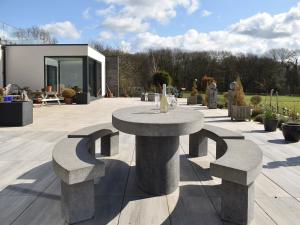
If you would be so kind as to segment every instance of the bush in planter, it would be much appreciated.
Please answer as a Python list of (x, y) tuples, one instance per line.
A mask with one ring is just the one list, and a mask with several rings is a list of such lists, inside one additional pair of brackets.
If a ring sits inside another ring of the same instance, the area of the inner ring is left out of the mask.
[(235, 83), (234, 94), (233, 102), (232, 106), (231, 117), (232, 121), (233, 119), (241, 121), (245, 121), (246, 119), (250, 120), (251, 116), (251, 111), (250, 106), (247, 106), (245, 100), (245, 95), (243, 89), (243, 87), (241, 81), (239, 77), (237, 77), (237, 79)]
[(288, 112), (289, 116), (288, 118), (289, 118), (287, 122), (282, 124), (282, 129), (283, 135), (286, 141), (291, 142), (298, 142), (300, 139), (300, 116), (298, 112), (289, 110)]
[(197, 84), (197, 79), (196, 79), (193, 81), (192, 90), (190, 94), (190, 97), (188, 97), (187, 102), (188, 105), (191, 105), (189, 104), (193, 105), (197, 104), (197, 97), (198, 93)]
[(279, 120), (278, 119), (278, 115), (275, 111), (272, 106), (265, 106), (264, 111), (264, 125), (265, 131), (272, 132), (276, 130), (278, 125)]
[(76, 94), (76, 93), (73, 89), (69, 88), (65, 88), (62, 93), (62, 95), (64, 98), (66, 104), (71, 104), (73, 103), (73, 99)]

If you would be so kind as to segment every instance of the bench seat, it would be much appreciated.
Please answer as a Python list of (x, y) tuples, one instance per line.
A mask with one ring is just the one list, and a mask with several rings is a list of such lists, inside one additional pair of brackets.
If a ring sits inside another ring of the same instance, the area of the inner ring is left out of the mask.
[(211, 125), (205, 124), (201, 130), (193, 134), (190, 134), (189, 139), (189, 155), (192, 157), (206, 156), (208, 152), (208, 137), (216, 142), (216, 158), (218, 158), (222, 155), (223, 155), (225, 150), (224, 148), (224, 144), (223, 140), (226, 139), (244, 139), (243, 135), (237, 132)]
[(71, 224), (86, 220), (92, 218), (94, 215), (95, 208), (94, 197), (94, 179), (104, 176), (105, 171), (105, 167), (104, 163), (94, 158), (89, 152), (90, 143), (88, 139), (80, 138), (66, 138), (59, 141), (54, 148), (52, 156), (53, 160), (53, 168), (58, 177), (61, 179), (61, 199), (62, 213), (66, 221)]
[(101, 154), (105, 155), (110, 156), (118, 154), (119, 150), (119, 131), (111, 124), (113, 123), (102, 123), (104, 124), (99, 124), (83, 128), (79, 130), (73, 132), (68, 135), (68, 138), (87, 138), (89, 139), (91, 144), (90, 153), (95, 156), (95, 141), (100, 138), (101, 138)]
[(221, 190), (221, 216), (223, 220), (243, 225), (250, 224), (254, 217), (254, 200), (255, 196), (254, 191), (254, 184), (256, 177), (260, 174), (262, 167), (262, 161), (263, 155), (261, 149), (253, 142), (249, 140), (233, 140), (225, 139), (224, 144), (226, 151), (220, 158), (210, 164), (210, 173), (211, 175), (222, 179)]

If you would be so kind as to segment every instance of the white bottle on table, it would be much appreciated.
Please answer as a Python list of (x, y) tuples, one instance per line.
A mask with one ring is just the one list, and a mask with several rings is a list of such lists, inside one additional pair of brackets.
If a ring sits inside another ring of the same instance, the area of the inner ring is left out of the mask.
[(169, 109), (169, 105), (166, 93), (166, 84), (163, 84), (163, 91), (160, 103), (160, 112), (163, 113), (167, 113)]

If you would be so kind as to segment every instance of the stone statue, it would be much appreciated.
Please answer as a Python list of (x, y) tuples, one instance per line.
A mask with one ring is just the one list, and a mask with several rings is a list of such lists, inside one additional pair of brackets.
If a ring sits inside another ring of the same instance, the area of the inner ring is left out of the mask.
[(218, 95), (217, 86), (215, 82), (216, 81), (214, 81), (210, 83), (207, 88), (208, 90), (207, 89), (208, 97), (208, 108), (211, 109), (216, 109), (217, 107), (217, 93)]
[(230, 117), (232, 113), (232, 106), (235, 92), (236, 82), (234, 81), (235, 82), (231, 82), (230, 85), (230, 90), (228, 90), (228, 96), (227, 100), (228, 108), (228, 116)]

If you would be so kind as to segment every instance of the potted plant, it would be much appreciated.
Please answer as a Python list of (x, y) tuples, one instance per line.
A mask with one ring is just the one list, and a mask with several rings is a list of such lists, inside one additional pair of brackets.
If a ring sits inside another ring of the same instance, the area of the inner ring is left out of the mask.
[(76, 94), (76, 93), (73, 89), (69, 88), (65, 88), (62, 93), (62, 95), (64, 98), (65, 103), (67, 104), (71, 104), (73, 103), (73, 99)]
[(243, 87), (241, 81), (239, 77), (237, 77), (237, 78), (234, 89), (234, 95), (233, 102), (231, 110), (231, 120), (245, 121), (246, 119), (250, 120), (251, 118), (251, 110), (250, 106), (247, 106), (245, 100), (245, 95), (243, 89)]
[(298, 142), (300, 139), (300, 115), (295, 110), (289, 113), (289, 118), (288, 122), (282, 124), (282, 130), (285, 141), (290, 142)]
[(264, 109), (264, 127), (265, 131), (270, 132), (276, 131), (278, 124), (279, 120), (278, 118), (278, 114), (273, 110), (272, 106), (266, 106)]
[(192, 91), (190, 95), (191, 96), (187, 98), (187, 104), (189, 105), (193, 105), (197, 104), (197, 96), (198, 92), (197, 87), (197, 80), (196, 78), (193, 82)]
[(52, 92), (52, 86), (53, 85), (49, 84), (47, 86), (47, 92)]

